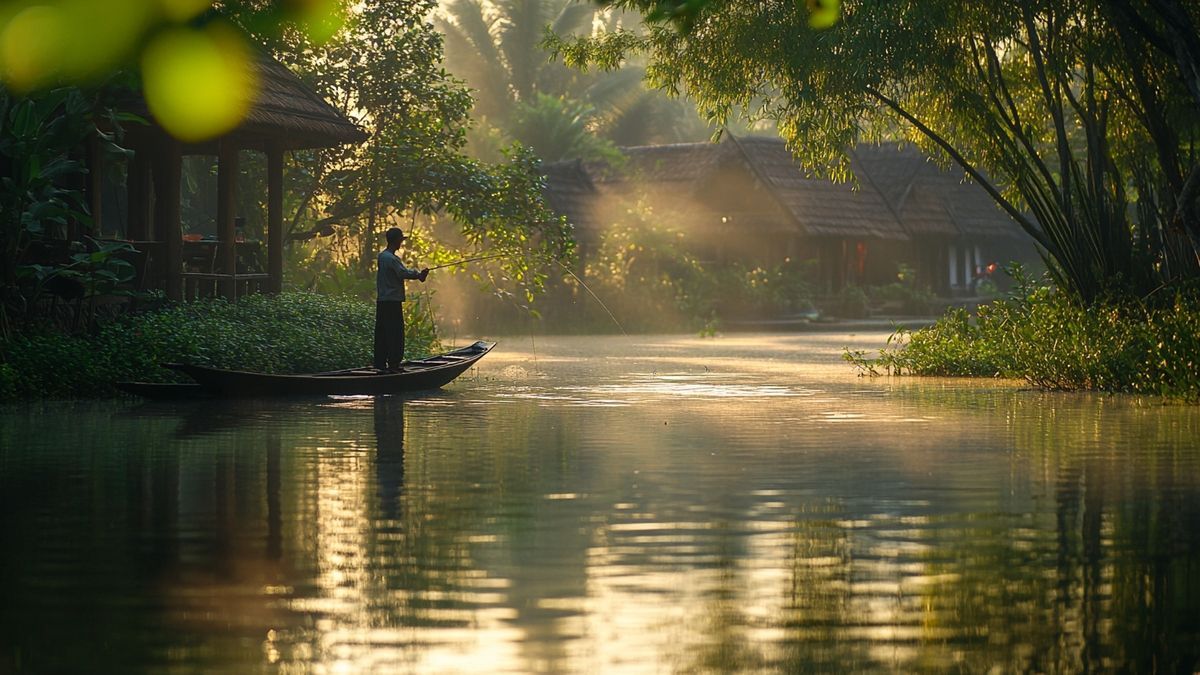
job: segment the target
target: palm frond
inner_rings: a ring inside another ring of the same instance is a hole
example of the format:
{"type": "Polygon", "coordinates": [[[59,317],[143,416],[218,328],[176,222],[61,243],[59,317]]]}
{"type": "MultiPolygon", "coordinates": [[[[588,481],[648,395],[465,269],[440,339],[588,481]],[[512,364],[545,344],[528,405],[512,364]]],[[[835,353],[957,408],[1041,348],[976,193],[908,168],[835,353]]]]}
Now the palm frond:
{"type": "Polygon", "coordinates": [[[592,25],[597,13],[597,6],[587,2],[573,2],[564,6],[550,24],[550,30],[559,36],[581,34],[586,35],[592,33],[592,25]]]}

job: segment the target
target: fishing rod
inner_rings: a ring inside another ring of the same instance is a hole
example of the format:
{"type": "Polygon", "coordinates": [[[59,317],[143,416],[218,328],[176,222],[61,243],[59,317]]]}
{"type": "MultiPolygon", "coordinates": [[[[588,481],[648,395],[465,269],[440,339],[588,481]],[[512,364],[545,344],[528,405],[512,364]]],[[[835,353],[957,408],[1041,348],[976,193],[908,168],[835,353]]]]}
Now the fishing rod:
{"type": "Polygon", "coordinates": [[[510,257],[514,255],[509,253],[501,253],[499,254],[495,254],[464,259],[452,262],[441,264],[428,269],[431,271],[447,267],[460,265],[473,262],[481,261],[503,257],[510,257]]]}
{"type": "MultiPolygon", "coordinates": [[[[561,267],[582,286],[593,299],[601,306],[624,336],[628,334],[612,312],[607,306],[580,277],[558,259],[549,258],[561,267]]],[[[519,254],[509,253],[500,253],[469,258],[439,265],[429,268],[430,271],[452,266],[504,257],[512,257],[519,254]]]]}

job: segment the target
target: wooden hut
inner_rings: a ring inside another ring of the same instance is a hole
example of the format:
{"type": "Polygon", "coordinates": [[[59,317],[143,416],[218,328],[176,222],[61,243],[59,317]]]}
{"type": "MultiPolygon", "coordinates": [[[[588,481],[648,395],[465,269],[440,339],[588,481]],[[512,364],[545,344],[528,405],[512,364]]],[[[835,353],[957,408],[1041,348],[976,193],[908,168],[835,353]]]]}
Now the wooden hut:
{"type": "Polygon", "coordinates": [[[692,143],[621,148],[627,162],[619,172],[585,164],[588,175],[579,178],[577,165],[565,163],[548,165],[548,203],[575,223],[581,242],[597,236],[588,229],[619,220],[629,199],[644,199],[655,211],[656,217],[686,232],[696,254],[709,261],[774,266],[786,259],[816,261],[822,290],[835,293],[847,285],[879,285],[895,282],[900,264],[913,269],[921,284],[943,294],[972,293],[974,276],[991,261],[1036,260],[1033,242],[980,188],[935,165],[916,149],[893,144],[856,146],[849,154],[856,185],[812,177],[800,166],[780,138],[727,136],[721,143],[692,143]]]}
{"type": "Polygon", "coordinates": [[[898,147],[894,144],[868,145],[863,143],[851,152],[852,162],[858,175],[882,196],[912,240],[907,250],[902,252],[929,286],[941,294],[972,293],[975,282],[991,263],[1006,263],[1013,260],[1032,262],[1037,259],[1033,241],[977,184],[962,181],[960,173],[948,171],[938,166],[913,145],[898,147]]]}
{"type": "MultiPolygon", "coordinates": [[[[157,125],[140,97],[130,101],[127,108],[152,122],[148,125],[129,124],[125,129],[125,145],[133,152],[126,167],[125,191],[126,215],[122,236],[140,251],[139,269],[142,288],[161,288],[171,300],[183,300],[207,285],[231,300],[253,291],[279,292],[282,288],[284,235],[283,198],[284,153],[293,150],[329,147],[366,140],[364,131],[315,93],[282,64],[259,50],[254,61],[258,84],[255,100],[240,125],[225,135],[200,144],[182,144],[157,125]],[[239,248],[262,247],[262,242],[238,242],[236,202],[239,151],[244,150],[258,151],[266,156],[267,210],[265,233],[266,264],[252,271],[239,267],[239,248]],[[216,236],[207,242],[185,242],[181,225],[181,182],[183,157],[187,155],[212,155],[217,157],[216,236]],[[184,260],[187,246],[210,252],[208,265],[185,271],[184,260]]],[[[106,168],[98,141],[89,146],[89,202],[94,222],[101,222],[104,208],[103,185],[106,168]]]]}

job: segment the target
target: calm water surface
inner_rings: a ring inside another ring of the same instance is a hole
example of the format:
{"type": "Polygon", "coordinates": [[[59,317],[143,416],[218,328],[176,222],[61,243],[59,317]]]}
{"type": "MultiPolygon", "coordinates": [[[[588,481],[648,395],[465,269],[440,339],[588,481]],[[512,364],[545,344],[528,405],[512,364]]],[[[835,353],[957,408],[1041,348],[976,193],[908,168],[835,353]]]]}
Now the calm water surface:
{"type": "Polygon", "coordinates": [[[1200,667],[1200,410],[1111,397],[1041,393],[998,382],[856,378],[837,358],[843,344],[879,345],[883,335],[509,339],[469,374],[438,395],[275,402],[153,404],[130,400],[0,407],[0,672],[716,672],[731,671],[1192,672],[1200,667]]]}

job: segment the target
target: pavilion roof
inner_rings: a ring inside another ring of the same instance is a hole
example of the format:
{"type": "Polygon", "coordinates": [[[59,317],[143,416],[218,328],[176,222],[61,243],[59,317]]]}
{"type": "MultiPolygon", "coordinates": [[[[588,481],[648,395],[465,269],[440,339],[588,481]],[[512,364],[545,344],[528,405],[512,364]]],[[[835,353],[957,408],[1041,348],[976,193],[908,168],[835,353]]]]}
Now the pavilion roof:
{"type": "Polygon", "coordinates": [[[886,143],[877,145],[859,144],[851,153],[852,161],[862,174],[874,184],[908,231],[915,234],[1023,237],[1027,236],[978,184],[966,180],[961,174],[941,167],[914,146],[886,143]]]}
{"type": "Polygon", "coordinates": [[[281,63],[259,49],[255,65],[259,86],[255,100],[246,117],[236,131],[269,137],[282,141],[289,147],[328,147],[344,143],[363,142],[368,136],[363,130],[309,87],[294,73],[281,63]]]}
{"type": "MultiPolygon", "coordinates": [[[[346,143],[357,143],[366,140],[368,135],[363,129],[323,98],[283,64],[261,49],[253,48],[255,59],[253,65],[257,86],[254,100],[241,123],[225,136],[237,138],[247,147],[274,145],[287,149],[331,147],[346,143]]],[[[139,91],[127,103],[127,108],[149,120],[155,120],[139,91]]],[[[130,132],[137,134],[141,131],[131,127],[130,132]]]]}
{"type": "Polygon", "coordinates": [[[857,186],[809,176],[798,163],[781,139],[761,137],[748,137],[741,139],[730,139],[729,144],[737,148],[760,180],[806,234],[813,236],[859,237],[903,240],[910,238],[878,190],[864,183],[857,186]]]}

